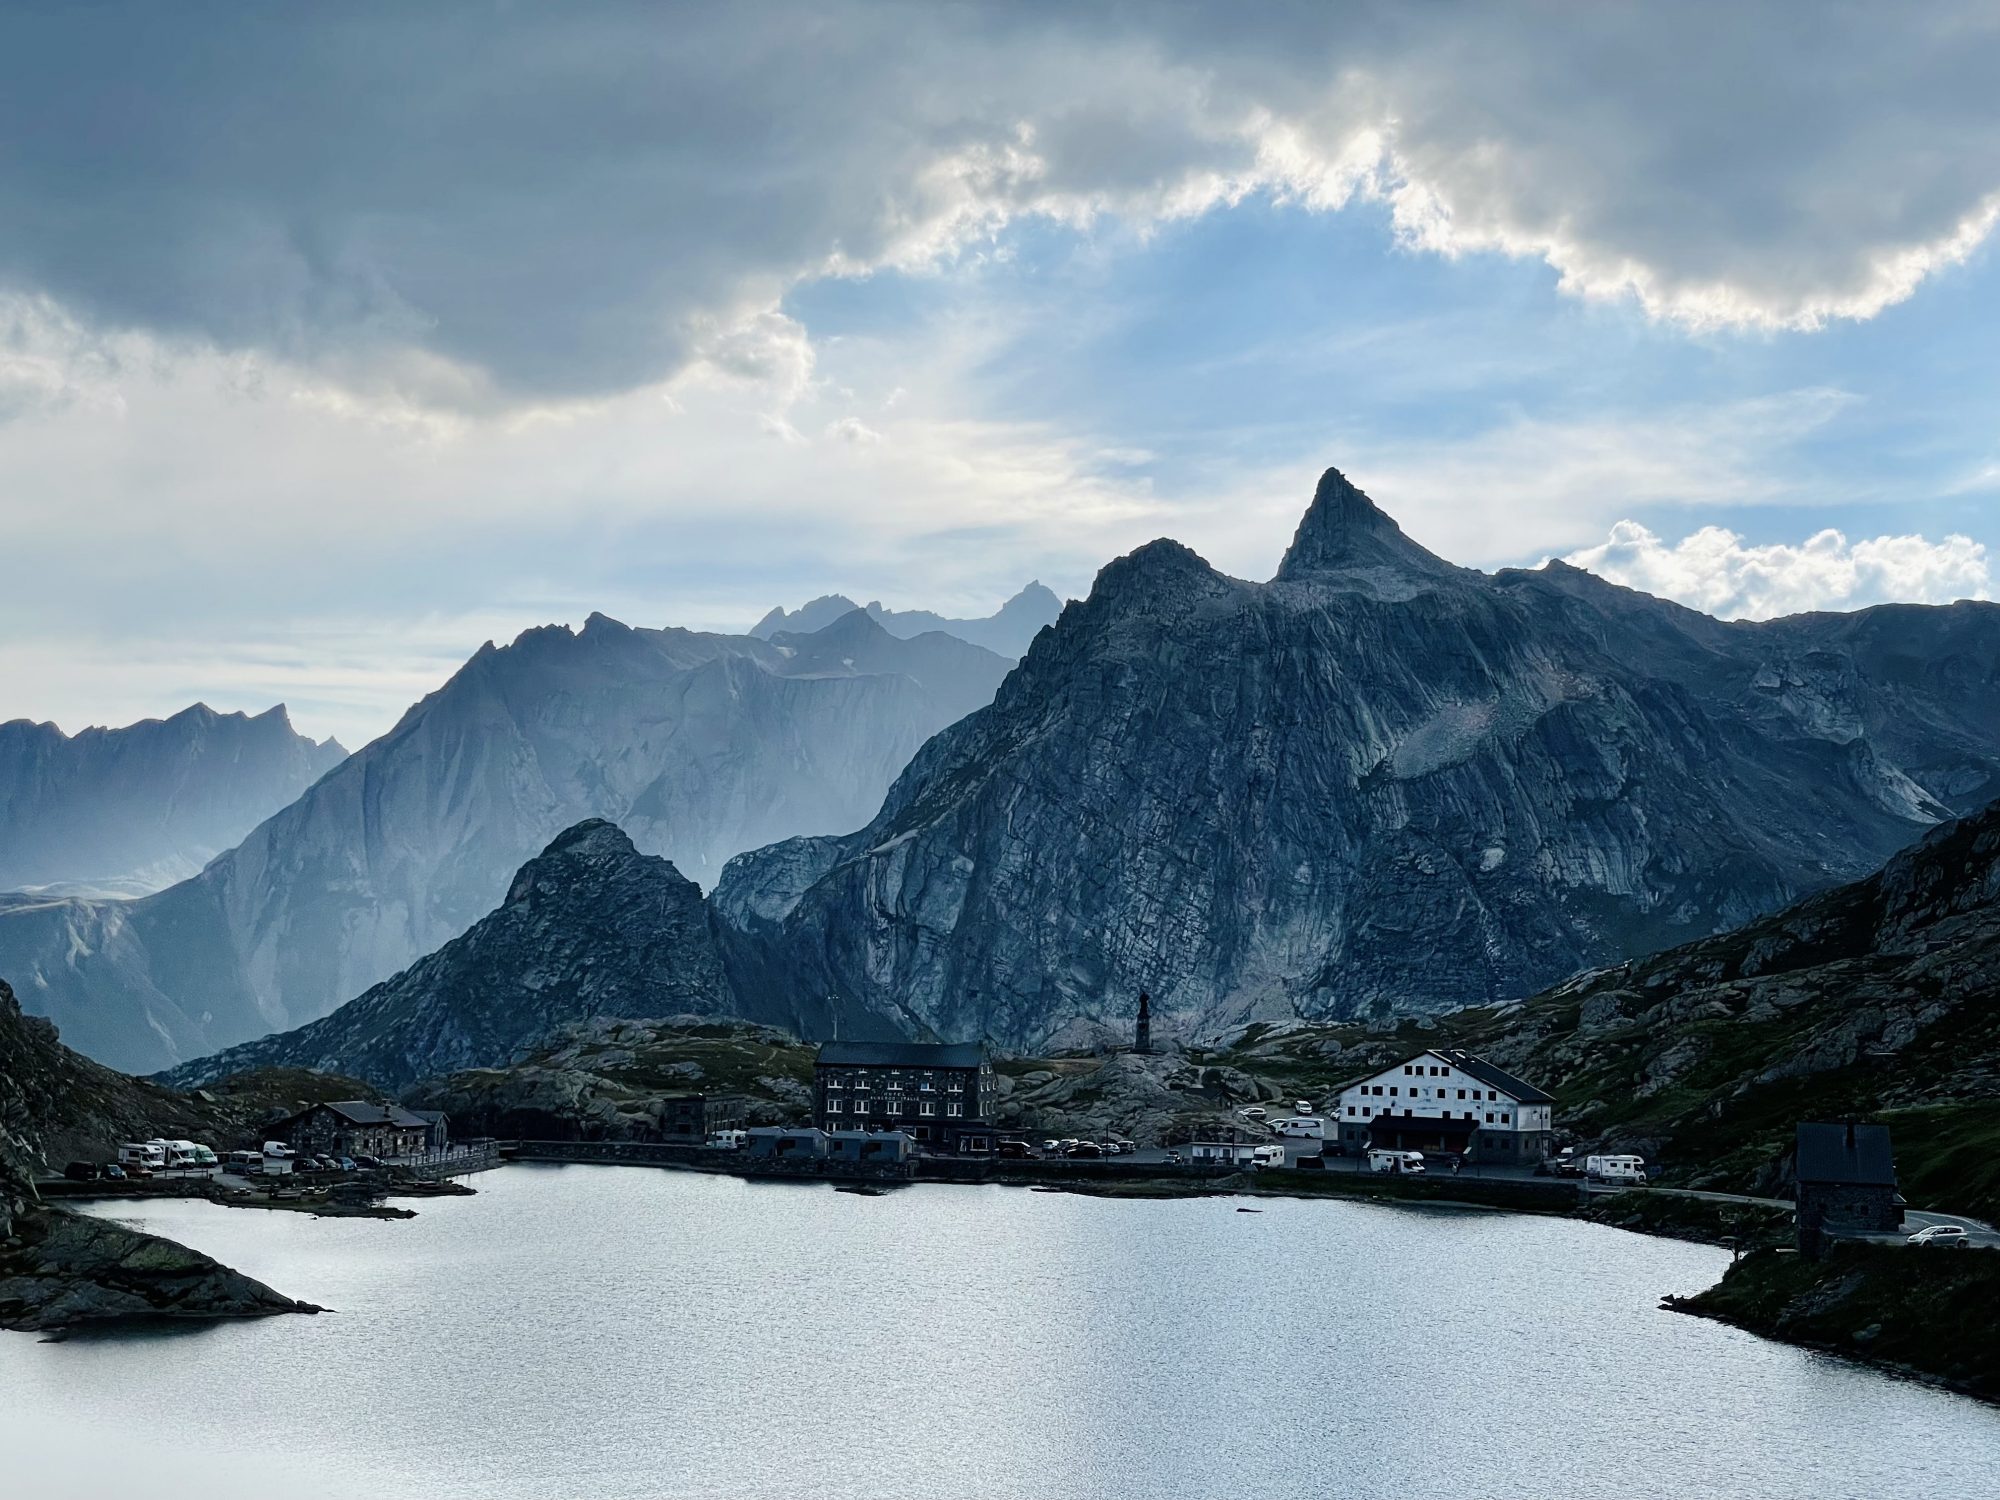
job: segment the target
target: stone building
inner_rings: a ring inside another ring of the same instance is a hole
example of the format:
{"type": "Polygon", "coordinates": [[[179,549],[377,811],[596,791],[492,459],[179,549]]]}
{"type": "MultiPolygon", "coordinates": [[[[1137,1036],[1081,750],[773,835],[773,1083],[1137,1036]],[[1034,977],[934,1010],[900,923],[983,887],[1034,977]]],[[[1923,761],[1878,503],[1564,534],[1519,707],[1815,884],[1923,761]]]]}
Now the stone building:
{"type": "Polygon", "coordinates": [[[365,1155],[386,1159],[420,1156],[429,1149],[433,1122],[398,1105],[349,1100],[317,1103],[274,1126],[270,1138],[283,1140],[300,1153],[317,1156],[331,1153],[349,1156],[365,1155]]]}
{"type": "Polygon", "coordinates": [[[1803,1253],[1818,1254],[1825,1238],[1853,1232],[1892,1232],[1901,1229],[1904,1204],[1898,1192],[1889,1129],[1883,1125],[1848,1123],[1802,1123],[1797,1126],[1795,1202],[1798,1244],[1803,1253]]]}
{"type": "Polygon", "coordinates": [[[996,1136],[997,1084],[983,1043],[955,1044],[832,1042],[822,1045],[815,1064],[814,1125],[823,1131],[905,1131],[924,1149],[949,1154],[984,1154],[992,1152],[996,1136]]]}
{"type": "Polygon", "coordinates": [[[739,1096],[688,1092],[663,1096],[658,1102],[658,1130],[662,1140],[703,1142],[716,1131],[737,1129],[743,1126],[747,1107],[745,1099],[739,1096]]]}

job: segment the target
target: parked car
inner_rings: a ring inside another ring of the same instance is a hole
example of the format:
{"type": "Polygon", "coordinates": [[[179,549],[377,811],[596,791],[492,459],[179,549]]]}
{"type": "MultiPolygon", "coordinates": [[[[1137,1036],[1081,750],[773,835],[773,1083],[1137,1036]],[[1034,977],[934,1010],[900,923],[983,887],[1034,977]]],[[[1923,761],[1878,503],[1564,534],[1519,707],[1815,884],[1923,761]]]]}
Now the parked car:
{"type": "Polygon", "coordinates": [[[1176,1165],[1183,1164],[1185,1159],[1182,1153],[1177,1150],[1170,1150],[1165,1153],[1164,1159],[1166,1163],[1176,1165]]]}
{"type": "Polygon", "coordinates": [[[1261,1121],[1267,1118],[1268,1112],[1263,1106],[1253,1106],[1243,1109],[1242,1114],[1245,1119],[1256,1121],[1261,1121]]]}
{"type": "Polygon", "coordinates": [[[1103,1149],[1107,1155],[1121,1155],[1132,1154],[1136,1152],[1136,1147],[1133,1142],[1120,1138],[1114,1138],[1103,1143],[1103,1149]]]}
{"type": "Polygon", "coordinates": [[[1067,1148],[1066,1155],[1073,1159],[1101,1159],[1104,1153],[1101,1147],[1094,1142],[1078,1141],[1067,1148]]]}
{"type": "Polygon", "coordinates": [[[1970,1244],[1968,1231],[1962,1225],[1930,1225],[1909,1236],[1906,1243],[1912,1246],[1923,1248],[1967,1248],[1970,1244]]]}
{"type": "Polygon", "coordinates": [[[357,1169],[370,1170],[377,1170],[382,1168],[383,1164],[379,1159],[369,1155],[361,1155],[354,1158],[357,1169]]]}
{"type": "Polygon", "coordinates": [[[1314,1109],[1310,1101],[1301,1099],[1294,1101],[1295,1113],[1302,1116],[1308,1116],[1314,1114],[1314,1109]]]}
{"type": "Polygon", "coordinates": [[[997,1143],[996,1154],[1000,1159],[1017,1160],[1027,1160],[1034,1159],[1036,1154],[1026,1141],[1015,1139],[1002,1139],[997,1143]]]}
{"type": "Polygon", "coordinates": [[[325,1166],[320,1158],[307,1155],[295,1157],[294,1162],[294,1172],[316,1173],[325,1170],[325,1166]]]}
{"type": "Polygon", "coordinates": [[[98,1164],[79,1160],[69,1162],[64,1169],[64,1175],[67,1179],[75,1181],[93,1181],[99,1179],[100,1171],[98,1164]]]}
{"type": "Polygon", "coordinates": [[[108,1180],[124,1180],[127,1176],[126,1170],[117,1163],[111,1163],[103,1166],[101,1173],[102,1177],[108,1180]]]}
{"type": "Polygon", "coordinates": [[[343,1156],[337,1159],[338,1169],[344,1172],[352,1172],[357,1170],[357,1162],[352,1158],[343,1156]]]}
{"type": "Polygon", "coordinates": [[[1054,1139],[1050,1139],[1042,1141],[1041,1150],[1046,1155],[1052,1155],[1058,1153],[1062,1148],[1061,1142],[1054,1139]]]}

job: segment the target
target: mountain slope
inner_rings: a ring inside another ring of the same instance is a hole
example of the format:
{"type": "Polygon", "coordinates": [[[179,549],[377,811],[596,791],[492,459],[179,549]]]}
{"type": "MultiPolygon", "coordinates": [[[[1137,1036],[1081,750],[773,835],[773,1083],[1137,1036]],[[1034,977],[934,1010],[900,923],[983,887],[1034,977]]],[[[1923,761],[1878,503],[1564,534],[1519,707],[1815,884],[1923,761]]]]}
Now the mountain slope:
{"type": "Polygon", "coordinates": [[[559,1026],[603,1017],[638,1018],[671,1015],[732,1015],[737,1012],[702,893],[663,859],[641,855],[617,826],[590,819],[566,831],[519,871],[503,903],[465,933],[316,1022],[174,1068],[164,1080],[188,1088],[252,1068],[295,1067],[351,1074],[392,1092],[422,1078],[468,1069],[502,1065],[559,1026]]]}
{"type": "Polygon", "coordinates": [[[885,1027],[1032,1047],[1087,1039],[1150,990],[1157,1024],[1189,1036],[1256,1019],[1424,1013],[1529,995],[1575,971],[1738,925],[1809,891],[1864,874],[1931,825],[2000,789],[2000,607],[1969,604],[1728,625],[1559,567],[1484,576],[1421,549],[1338,472],[1328,471],[1273,582],[1227,579],[1179,544],[1157,541],[1114,563],[1033,647],[990,707],[939,735],[914,759],[868,827],[844,838],[789,841],[734,861],[716,889],[716,908],[776,983],[802,994],[837,994],[885,1027]]]}
{"type": "Polygon", "coordinates": [[[951,619],[929,611],[894,611],[874,601],[862,607],[843,595],[821,596],[791,612],[775,607],[752,630],[752,635],[766,639],[782,631],[816,631],[855,610],[863,610],[894,637],[907,638],[935,630],[1016,660],[1024,654],[1038,631],[1056,621],[1063,601],[1037,580],[1006,601],[994,615],[975,619],[951,619]]]}
{"type": "Polygon", "coordinates": [[[52,724],[17,720],[0,725],[0,891],[59,886],[75,894],[144,894],[190,876],[339,763],[346,753],[334,740],[316,743],[294,731],[282,705],[255,716],[220,714],[198,703],[164,720],[148,720],[118,729],[90,728],[68,737],[52,724]]]}
{"type": "Polygon", "coordinates": [[[0,965],[31,1010],[56,1017],[75,1047],[117,1066],[144,1072],[315,1018],[467,929],[502,898],[516,869],[563,829],[589,816],[614,818],[646,852],[664,854],[696,878],[712,878],[731,854],[792,834],[841,832],[867,820],[896,773],[933,732],[987,702],[1008,668],[995,654],[935,632],[902,641],[858,613],[814,634],[750,638],[631,628],[595,614],[579,633],[558,626],[528,631],[507,648],[484,647],[448,683],[194,878],[138,902],[0,899],[0,965]]]}

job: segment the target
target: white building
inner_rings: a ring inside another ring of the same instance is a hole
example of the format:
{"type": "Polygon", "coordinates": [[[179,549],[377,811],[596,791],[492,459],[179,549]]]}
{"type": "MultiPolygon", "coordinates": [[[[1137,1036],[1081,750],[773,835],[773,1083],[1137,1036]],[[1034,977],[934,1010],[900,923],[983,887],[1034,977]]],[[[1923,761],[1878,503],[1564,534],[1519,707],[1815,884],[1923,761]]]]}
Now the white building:
{"type": "Polygon", "coordinates": [[[1436,1048],[1343,1087],[1325,1135],[1351,1156],[1372,1148],[1462,1153],[1468,1161],[1531,1165],[1548,1155],[1552,1121],[1553,1096],[1460,1049],[1436,1048]]]}
{"type": "Polygon", "coordinates": [[[1189,1159],[1198,1162],[1223,1163],[1249,1166],[1255,1163],[1257,1147],[1254,1142],[1220,1141],[1195,1141],[1189,1146],[1189,1159]]]}

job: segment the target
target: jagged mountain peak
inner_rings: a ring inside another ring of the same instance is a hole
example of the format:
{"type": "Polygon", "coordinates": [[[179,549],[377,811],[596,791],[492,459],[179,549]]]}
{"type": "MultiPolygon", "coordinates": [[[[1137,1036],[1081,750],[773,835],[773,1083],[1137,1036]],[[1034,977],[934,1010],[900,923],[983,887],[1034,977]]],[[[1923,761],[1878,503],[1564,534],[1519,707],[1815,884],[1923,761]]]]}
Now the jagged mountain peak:
{"type": "Polygon", "coordinates": [[[1336,468],[1328,468],[1319,480],[1315,495],[1276,574],[1277,581],[1289,581],[1353,568],[1388,567],[1434,572],[1453,571],[1452,566],[1407,537],[1397,522],[1336,468]]]}

